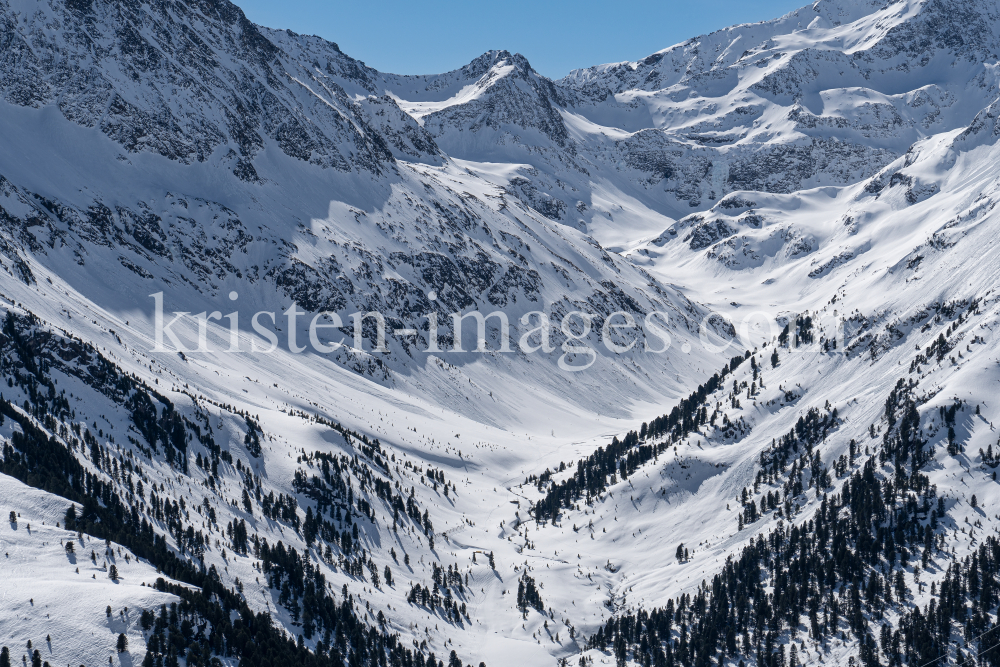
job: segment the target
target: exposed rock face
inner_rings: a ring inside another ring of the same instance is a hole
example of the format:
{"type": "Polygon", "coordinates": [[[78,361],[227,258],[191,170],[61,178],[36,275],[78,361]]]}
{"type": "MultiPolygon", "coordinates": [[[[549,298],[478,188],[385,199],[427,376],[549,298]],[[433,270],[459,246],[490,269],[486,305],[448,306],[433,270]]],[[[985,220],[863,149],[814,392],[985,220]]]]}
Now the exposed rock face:
{"type": "Polygon", "coordinates": [[[738,26],[687,41],[639,61],[579,69],[557,83],[573,110],[596,123],[629,130],[632,134],[618,145],[626,165],[649,174],[649,185],[663,188],[694,208],[705,208],[732,190],[757,190],[780,193],[826,184],[845,185],[872,176],[923,136],[967,125],[977,111],[997,97],[996,76],[988,63],[998,57],[997,9],[988,2],[842,2],[822,0],[774,21],[738,26]],[[942,66],[950,71],[945,79],[937,74],[942,66]]]}
{"type": "Polygon", "coordinates": [[[130,153],[151,152],[185,164],[222,159],[231,162],[235,174],[244,180],[255,180],[253,159],[271,142],[287,155],[321,167],[344,171],[383,172],[391,154],[381,136],[371,130],[342,90],[311,90],[297,66],[287,67],[280,50],[230,2],[69,2],[33,3],[31,12],[16,12],[17,4],[3,6],[0,13],[4,41],[0,58],[0,91],[8,103],[36,108],[55,104],[66,119],[85,127],[98,129],[130,153]]]}
{"type": "MultiPolygon", "coordinates": [[[[358,360],[357,353],[343,350],[338,362],[390,382],[389,367],[404,371],[427,340],[427,313],[437,311],[446,327],[449,312],[501,309],[515,324],[522,314],[558,303],[564,311],[600,304],[602,316],[619,309],[669,311],[684,330],[699,319],[696,306],[580,234],[569,237],[549,222],[566,218],[568,206],[524,176],[494,185],[458,168],[443,147],[474,158],[474,144],[463,153],[454,140],[455,133],[484,137],[478,145],[503,144],[571,159],[575,149],[559,110],[566,104],[555,84],[534,72],[522,55],[490,51],[459,71],[429,79],[381,74],[350,58],[328,41],[254,26],[232,3],[176,1],[153,4],[36,2],[25,12],[19,3],[0,3],[4,42],[0,60],[0,92],[8,106],[2,114],[23,140],[0,160],[3,269],[20,281],[34,282],[33,261],[59,273],[68,269],[133,287],[139,307],[150,291],[166,286],[176,300],[214,301],[234,290],[279,308],[293,300],[306,311],[338,313],[352,335],[350,313],[378,311],[390,326],[420,330],[416,340],[391,340],[389,356],[358,360]],[[418,85],[426,96],[449,95],[472,86],[462,100],[419,114],[405,108],[403,92],[418,85]],[[18,159],[29,145],[38,158],[27,167],[18,159]],[[99,168],[86,172],[77,168],[83,155],[99,168]],[[56,131],[39,135],[38,120],[56,131]]],[[[365,345],[376,345],[377,331],[365,323],[365,345]]],[[[443,331],[441,345],[454,342],[443,331]]]]}
{"type": "MultiPolygon", "coordinates": [[[[663,307],[677,314],[679,326],[690,328],[697,307],[577,231],[615,229],[625,201],[641,216],[665,221],[651,247],[665,247],[674,239],[731,267],[756,265],[767,257],[799,257],[816,249],[809,235],[766,229],[771,222],[735,190],[787,194],[811,187],[865,182],[868,193],[897,192],[911,204],[933,194],[935,186],[888,167],[921,137],[970,124],[957,143],[992,132],[995,114],[987,106],[997,94],[995,70],[985,64],[997,51],[995,11],[986,3],[901,2],[888,4],[821,2],[767,23],[739,26],[697,38],[635,62],[581,69],[556,82],[538,74],[521,54],[493,50],[454,72],[430,76],[401,76],[377,72],[323,39],[254,26],[229,2],[92,2],[1,3],[0,87],[8,125],[28,138],[47,122],[59,131],[32,146],[42,155],[57,155],[69,145],[101,166],[89,175],[69,166],[77,157],[27,168],[11,154],[1,161],[4,269],[20,280],[33,281],[32,257],[52,266],[111,267],[139,283],[162,281],[207,299],[249,284],[268,302],[291,299],[312,311],[383,311],[394,325],[419,328],[428,309],[500,308],[513,319],[543,303],[612,304],[641,313],[663,307]],[[767,241],[738,239],[743,230],[759,232],[767,241]],[[934,74],[946,63],[951,69],[947,79],[934,74]]],[[[391,353],[405,367],[413,350],[402,344],[391,353]]]]}
{"type": "Polygon", "coordinates": [[[718,31],[634,62],[594,67],[551,82],[518,54],[492,50],[459,70],[429,77],[378,73],[323,39],[255,26],[226,1],[0,0],[0,419],[0,499],[11,526],[2,526],[0,644],[52,635],[33,660],[98,665],[117,648],[122,664],[189,665],[489,665],[617,664],[894,664],[991,662],[1000,545],[993,427],[1000,316],[998,10],[980,0],[820,1],[780,19],[718,31]],[[189,347],[156,344],[154,301],[189,347]]]}

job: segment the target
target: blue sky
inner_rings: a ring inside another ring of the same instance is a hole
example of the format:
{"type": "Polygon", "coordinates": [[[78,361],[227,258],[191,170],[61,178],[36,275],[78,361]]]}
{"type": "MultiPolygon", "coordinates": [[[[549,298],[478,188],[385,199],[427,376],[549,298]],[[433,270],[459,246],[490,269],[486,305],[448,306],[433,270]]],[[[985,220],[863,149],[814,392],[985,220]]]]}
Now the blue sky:
{"type": "Polygon", "coordinates": [[[557,79],[573,69],[609,62],[635,60],[683,40],[734,24],[767,20],[809,3],[805,0],[626,0],[615,2],[595,0],[503,0],[489,3],[476,0],[281,0],[234,0],[254,23],[322,36],[337,43],[344,52],[381,71],[405,74],[427,74],[455,70],[489,49],[505,49],[525,55],[539,73],[557,79]]]}

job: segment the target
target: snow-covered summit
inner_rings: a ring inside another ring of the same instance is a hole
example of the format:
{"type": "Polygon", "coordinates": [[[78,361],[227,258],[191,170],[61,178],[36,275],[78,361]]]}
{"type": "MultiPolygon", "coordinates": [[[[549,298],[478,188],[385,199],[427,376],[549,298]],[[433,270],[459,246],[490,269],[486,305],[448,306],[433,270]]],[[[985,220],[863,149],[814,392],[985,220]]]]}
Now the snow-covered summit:
{"type": "Polygon", "coordinates": [[[997,3],[820,1],[772,21],[717,30],[634,62],[588,67],[556,82],[536,73],[523,55],[492,50],[452,73],[406,77],[375,71],[322,38],[256,26],[227,1],[0,0],[0,520],[0,656],[53,664],[401,666],[526,665],[852,665],[992,664],[1000,558],[995,395],[999,313],[997,3]],[[186,315],[173,330],[191,347],[155,351],[153,302],[186,315]],[[519,336],[540,310],[552,318],[550,351],[525,352],[519,336]],[[296,349],[314,334],[307,322],[337,316],[328,351],[296,349]],[[586,372],[565,372],[564,362],[572,335],[596,352],[586,372]],[[450,314],[491,314],[480,330],[453,335],[450,314]],[[586,335],[559,325],[571,310],[593,315],[586,335]],[[383,314],[389,339],[380,347],[377,327],[351,315],[383,314]],[[613,326],[657,312],[660,328],[613,326]],[[504,352],[503,318],[511,324],[511,353],[504,352]],[[275,314],[268,324],[248,320],[258,310],[275,314]],[[440,349],[430,350],[434,315],[440,349]]]}

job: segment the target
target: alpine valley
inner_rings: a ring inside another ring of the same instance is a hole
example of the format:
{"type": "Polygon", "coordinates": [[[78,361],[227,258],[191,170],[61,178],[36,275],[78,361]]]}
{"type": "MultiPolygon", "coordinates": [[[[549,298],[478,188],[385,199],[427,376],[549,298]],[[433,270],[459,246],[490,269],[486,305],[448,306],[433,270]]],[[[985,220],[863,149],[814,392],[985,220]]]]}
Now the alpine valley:
{"type": "Polygon", "coordinates": [[[324,39],[256,26],[229,0],[0,0],[0,666],[488,667],[723,667],[1000,665],[1000,381],[1000,4],[995,0],[820,0],[785,16],[697,37],[639,60],[596,66],[550,81],[519,54],[491,50],[455,72],[406,77],[375,71],[324,39]]]}

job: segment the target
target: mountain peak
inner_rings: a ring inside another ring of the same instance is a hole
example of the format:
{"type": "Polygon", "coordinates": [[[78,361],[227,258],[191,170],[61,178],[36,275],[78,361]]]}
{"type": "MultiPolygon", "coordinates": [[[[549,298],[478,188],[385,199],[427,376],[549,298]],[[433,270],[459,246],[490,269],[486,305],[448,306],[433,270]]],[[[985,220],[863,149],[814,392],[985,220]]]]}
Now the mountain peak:
{"type": "Polygon", "coordinates": [[[526,57],[518,53],[512,53],[506,50],[489,50],[459,70],[470,78],[479,78],[491,69],[499,65],[506,65],[513,66],[521,75],[527,75],[535,73],[526,57]]]}
{"type": "Polygon", "coordinates": [[[726,28],[635,61],[590,68],[553,83],[518,53],[494,49],[443,75],[403,76],[375,71],[323,39],[253,25],[226,0],[0,0],[0,470],[1,667],[26,645],[35,664],[121,664],[286,667],[641,665],[993,665],[1000,558],[996,438],[1000,295],[1000,65],[996,65],[997,0],[822,0],[772,21],[726,28]]]}

